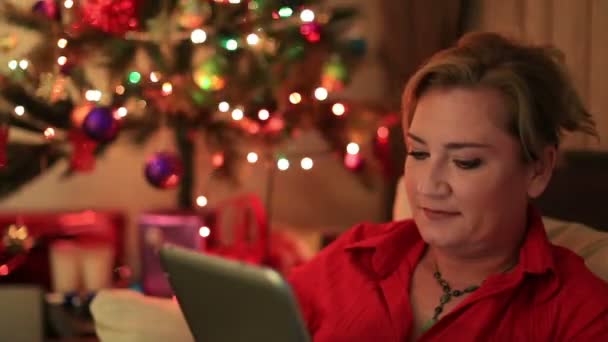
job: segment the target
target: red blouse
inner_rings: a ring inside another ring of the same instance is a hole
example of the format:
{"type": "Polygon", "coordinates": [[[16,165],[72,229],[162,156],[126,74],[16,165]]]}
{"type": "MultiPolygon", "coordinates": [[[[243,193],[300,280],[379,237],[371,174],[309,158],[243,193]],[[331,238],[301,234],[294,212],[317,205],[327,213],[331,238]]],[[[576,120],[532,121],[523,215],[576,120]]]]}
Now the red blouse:
{"type": "MultiPolygon", "coordinates": [[[[453,310],[444,314],[439,321],[422,335],[420,341],[608,341],[608,284],[595,276],[586,268],[582,259],[569,250],[549,244],[540,216],[535,212],[530,215],[528,232],[520,253],[519,263],[512,272],[490,276],[483,283],[480,288],[469,296],[453,310]]],[[[382,224],[362,224],[354,227],[321,252],[315,259],[295,270],[289,278],[297,297],[308,328],[315,342],[368,341],[408,341],[413,329],[413,317],[410,305],[409,286],[414,269],[426,248],[412,220],[382,224]]]]}

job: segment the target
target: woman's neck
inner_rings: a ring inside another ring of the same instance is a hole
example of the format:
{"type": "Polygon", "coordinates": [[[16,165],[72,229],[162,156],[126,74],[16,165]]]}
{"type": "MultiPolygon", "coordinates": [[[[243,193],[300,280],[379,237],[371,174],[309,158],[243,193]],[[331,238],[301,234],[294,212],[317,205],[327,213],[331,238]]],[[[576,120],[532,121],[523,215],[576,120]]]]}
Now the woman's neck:
{"type": "Polygon", "coordinates": [[[427,261],[427,267],[431,268],[433,271],[437,270],[442,274],[442,278],[446,280],[454,288],[467,287],[473,285],[480,285],[489,275],[506,272],[515,266],[518,260],[519,252],[519,244],[512,248],[490,253],[464,255],[451,253],[451,251],[447,251],[429,246],[425,258],[427,261]]]}

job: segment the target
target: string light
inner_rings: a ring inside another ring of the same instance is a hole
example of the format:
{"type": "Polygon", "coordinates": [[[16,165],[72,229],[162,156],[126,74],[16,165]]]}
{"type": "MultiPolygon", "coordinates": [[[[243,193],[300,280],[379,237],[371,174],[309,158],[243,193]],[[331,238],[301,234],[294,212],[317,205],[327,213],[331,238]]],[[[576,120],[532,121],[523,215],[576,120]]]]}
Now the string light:
{"type": "Polygon", "coordinates": [[[293,10],[289,7],[281,7],[278,12],[279,16],[282,18],[287,18],[293,15],[293,10]]]}
{"type": "Polygon", "coordinates": [[[71,9],[72,8],[74,4],[73,0],[66,0],[64,3],[64,7],[67,9],[71,9]]]}
{"type": "Polygon", "coordinates": [[[326,100],[328,96],[328,90],[322,87],[319,87],[315,89],[314,94],[314,95],[317,100],[322,101],[326,100]]]}
{"type": "Polygon", "coordinates": [[[165,96],[167,96],[171,94],[173,90],[172,84],[168,82],[165,82],[162,86],[162,94],[165,96]]]}
{"type": "Polygon", "coordinates": [[[224,101],[223,101],[218,104],[218,108],[220,112],[228,112],[230,110],[230,106],[228,102],[224,101]]]}
{"type": "Polygon", "coordinates": [[[290,164],[288,160],[286,158],[282,157],[278,159],[277,164],[278,169],[282,171],[286,171],[289,168],[290,164]]]}
{"type": "Polygon", "coordinates": [[[89,101],[94,102],[96,102],[100,101],[102,96],[102,92],[98,90],[87,90],[85,94],[85,98],[89,101]]]}
{"type": "Polygon", "coordinates": [[[45,129],[44,133],[43,133],[46,139],[53,139],[55,136],[55,129],[51,127],[49,127],[45,129]]]}
{"type": "Polygon", "coordinates": [[[142,78],[140,73],[136,71],[134,71],[129,73],[128,78],[129,82],[133,84],[136,84],[140,82],[142,78]]]}
{"type": "Polygon", "coordinates": [[[258,157],[257,153],[253,152],[249,152],[247,155],[247,161],[252,164],[256,163],[258,161],[258,157]]]}
{"type": "Polygon", "coordinates": [[[229,3],[232,4],[239,4],[242,2],[239,0],[229,0],[229,3]]]}
{"type": "Polygon", "coordinates": [[[302,22],[310,22],[314,21],[315,17],[315,15],[313,11],[309,9],[306,9],[302,11],[300,15],[300,18],[302,22]]]}
{"type": "Polygon", "coordinates": [[[212,155],[212,164],[215,168],[219,168],[223,166],[224,162],[224,155],[222,152],[218,152],[212,155]]]}
{"type": "Polygon", "coordinates": [[[119,107],[116,111],[116,116],[117,114],[118,118],[123,118],[127,116],[128,112],[127,108],[125,107],[119,107]]]}
{"type": "Polygon", "coordinates": [[[9,61],[8,66],[10,70],[16,70],[18,66],[18,61],[14,60],[10,60],[12,61],[9,61]]]}
{"type": "Polygon", "coordinates": [[[335,103],[332,107],[332,113],[337,116],[342,116],[344,113],[345,115],[346,110],[345,106],[341,103],[335,103]]]}
{"type": "Polygon", "coordinates": [[[29,64],[30,63],[26,60],[22,60],[20,61],[19,62],[19,66],[22,70],[26,70],[28,68],[29,64]]]}
{"type": "Polygon", "coordinates": [[[126,89],[125,88],[124,86],[120,85],[118,85],[115,89],[116,94],[121,95],[123,95],[124,94],[126,89]]]}
{"type": "Polygon", "coordinates": [[[347,153],[350,154],[354,155],[359,153],[360,152],[360,148],[358,144],[353,142],[352,142],[348,144],[346,148],[347,153]]]}
{"type": "Polygon", "coordinates": [[[225,44],[225,48],[230,51],[234,51],[238,49],[238,43],[236,39],[230,38],[232,39],[228,39],[225,44]]]}
{"type": "Polygon", "coordinates": [[[258,113],[258,118],[263,121],[268,120],[270,116],[270,115],[269,111],[265,109],[261,109],[258,113]]]}
{"type": "Polygon", "coordinates": [[[63,56],[59,56],[61,57],[58,57],[57,61],[58,65],[63,66],[67,63],[67,57],[63,56]]]}
{"type": "Polygon", "coordinates": [[[203,207],[207,206],[208,202],[207,198],[205,196],[201,195],[196,198],[196,202],[197,206],[202,207],[203,207]]]}
{"type": "Polygon", "coordinates": [[[57,45],[59,48],[63,49],[67,46],[68,42],[65,38],[62,38],[58,40],[57,45]]]}
{"type": "Polygon", "coordinates": [[[382,126],[377,129],[377,133],[378,139],[382,140],[383,141],[387,140],[389,136],[389,130],[386,126],[382,126]]]}
{"type": "Polygon", "coordinates": [[[311,170],[314,164],[312,159],[308,157],[306,157],[302,159],[300,165],[301,163],[301,168],[305,170],[311,170]]]}
{"type": "Polygon", "coordinates": [[[10,272],[9,268],[6,264],[2,264],[1,266],[0,264],[0,276],[7,276],[10,272]]]}
{"type": "Polygon", "coordinates": [[[346,153],[344,157],[344,163],[346,167],[352,170],[354,170],[358,168],[362,165],[362,160],[359,154],[350,154],[346,153]]]}
{"type": "Polygon", "coordinates": [[[14,110],[16,115],[19,116],[20,116],[24,115],[25,111],[25,108],[23,106],[19,105],[20,106],[16,106],[14,110]]]}
{"type": "Polygon", "coordinates": [[[299,93],[295,92],[290,94],[289,99],[290,103],[294,104],[298,104],[301,102],[302,98],[302,97],[299,93]]]}
{"type": "Polygon", "coordinates": [[[207,38],[207,35],[205,31],[201,29],[196,29],[192,31],[191,36],[191,41],[195,44],[200,44],[205,42],[207,38]]]}
{"type": "Polygon", "coordinates": [[[244,115],[243,109],[237,108],[232,111],[232,119],[236,121],[239,121],[243,119],[244,115]]]}
{"type": "Polygon", "coordinates": [[[260,39],[258,35],[254,33],[252,33],[248,35],[246,39],[248,44],[251,45],[256,45],[259,43],[260,39]]]}
{"type": "Polygon", "coordinates": [[[206,238],[210,236],[211,230],[206,226],[201,226],[199,230],[199,235],[204,238],[206,238]]]}
{"type": "Polygon", "coordinates": [[[160,76],[158,72],[154,72],[154,71],[150,73],[149,77],[151,82],[156,83],[160,81],[160,76]]]}

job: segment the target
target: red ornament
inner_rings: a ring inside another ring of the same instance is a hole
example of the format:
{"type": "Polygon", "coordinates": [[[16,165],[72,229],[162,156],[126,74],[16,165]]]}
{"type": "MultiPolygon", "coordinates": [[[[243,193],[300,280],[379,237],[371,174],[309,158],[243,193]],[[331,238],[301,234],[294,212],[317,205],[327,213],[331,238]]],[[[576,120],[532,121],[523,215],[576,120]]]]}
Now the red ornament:
{"type": "Polygon", "coordinates": [[[316,43],[320,41],[321,39],[321,27],[318,23],[314,22],[310,22],[308,23],[304,23],[300,28],[300,33],[305,37],[308,42],[312,43],[316,43]]]}
{"type": "Polygon", "coordinates": [[[83,22],[90,26],[98,29],[106,33],[121,36],[127,32],[136,29],[138,25],[136,17],[137,13],[137,0],[86,0],[82,6],[83,22]]]}
{"type": "Polygon", "coordinates": [[[7,164],[7,149],[9,133],[9,126],[7,125],[0,125],[0,169],[4,168],[7,164]]]}
{"type": "Polygon", "coordinates": [[[94,152],[97,145],[97,142],[87,136],[85,133],[78,129],[75,129],[69,132],[69,140],[71,141],[73,148],[70,161],[71,168],[76,171],[83,172],[93,171],[95,165],[95,159],[94,152]]]}

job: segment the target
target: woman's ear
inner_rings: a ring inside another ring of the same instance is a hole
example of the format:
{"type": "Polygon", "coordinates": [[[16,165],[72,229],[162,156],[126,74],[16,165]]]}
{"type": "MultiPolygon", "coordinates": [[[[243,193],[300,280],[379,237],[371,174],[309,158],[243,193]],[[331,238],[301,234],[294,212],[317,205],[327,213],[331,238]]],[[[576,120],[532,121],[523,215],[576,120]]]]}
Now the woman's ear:
{"type": "Polygon", "coordinates": [[[555,167],[557,158],[557,148],[554,146],[546,146],[537,160],[532,162],[532,172],[528,188],[528,196],[531,198],[537,198],[544,192],[549,183],[555,167]]]}

